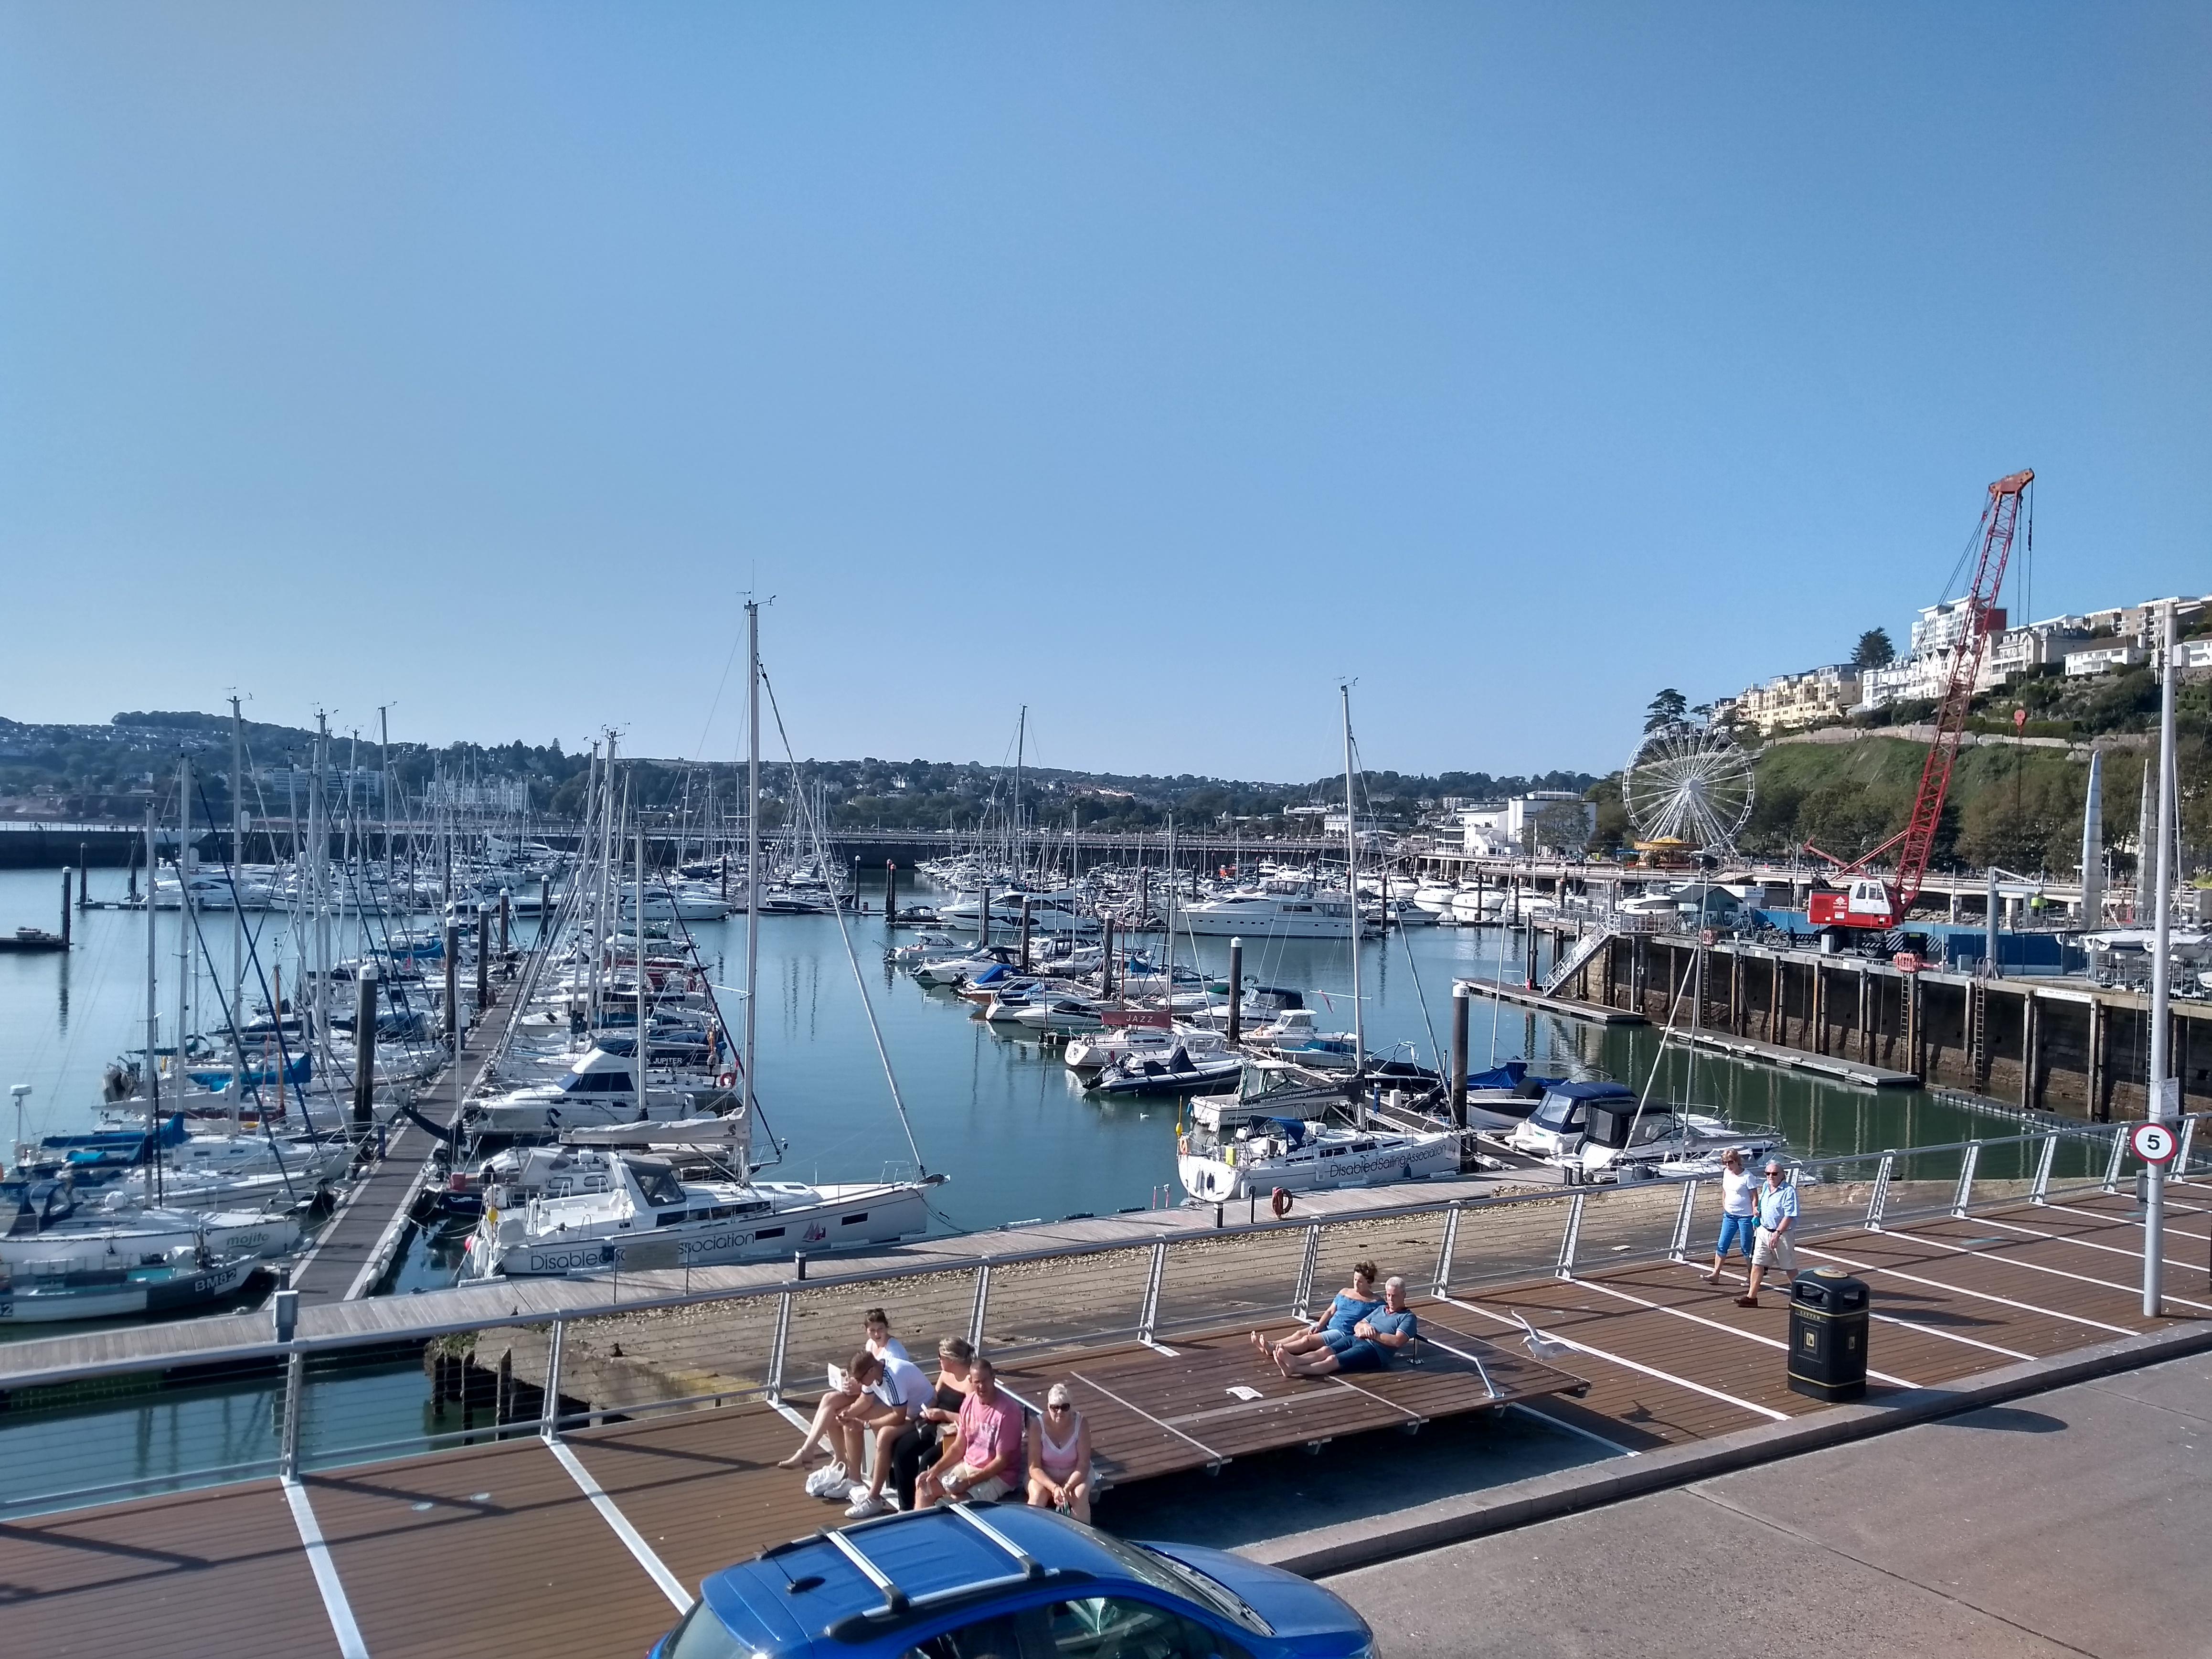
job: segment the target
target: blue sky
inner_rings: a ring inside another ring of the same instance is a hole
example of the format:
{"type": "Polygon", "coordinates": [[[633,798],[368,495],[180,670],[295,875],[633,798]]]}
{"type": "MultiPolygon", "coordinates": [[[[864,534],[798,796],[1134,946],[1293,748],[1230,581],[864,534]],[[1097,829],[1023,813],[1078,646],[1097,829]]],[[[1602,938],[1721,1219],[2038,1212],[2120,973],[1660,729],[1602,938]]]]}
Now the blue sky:
{"type": "Polygon", "coordinates": [[[650,752],[730,755],[742,741],[734,681],[714,706],[748,586],[771,595],[764,647],[802,753],[998,759],[1025,702],[1046,763],[1302,779],[1334,763],[1336,681],[1352,675],[1364,759],[1403,770],[1618,765],[1657,686],[1705,697],[1820,660],[1936,598],[1994,477],[2037,468],[2037,614],[2211,587],[2212,13],[2199,6],[1373,5],[72,4],[0,9],[0,561],[6,569],[7,715],[70,720],[252,694],[256,718],[368,725],[388,702],[398,736],[581,740],[610,722],[650,752]]]}

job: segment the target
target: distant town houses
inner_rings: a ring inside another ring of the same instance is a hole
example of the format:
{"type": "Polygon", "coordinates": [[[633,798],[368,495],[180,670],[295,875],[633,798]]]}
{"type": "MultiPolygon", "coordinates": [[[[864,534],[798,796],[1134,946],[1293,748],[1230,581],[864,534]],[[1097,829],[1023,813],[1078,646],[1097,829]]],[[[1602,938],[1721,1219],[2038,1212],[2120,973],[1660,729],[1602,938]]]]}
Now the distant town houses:
{"type": "MultiPolygon", "coordinates": [[[[1893,661],[1877,665],[1832,665],[1778,677],[1714,705],[1715,718],[1769,734],[1805,728],[1858,714],[1875,714],[1895,703],[1936,700],[1948,684],[1954,654],[1965,641],[1968,602],[1956,599],[1923,608],[1911,628],[1909,650],[1893,661]]],[[[2010,626],[2003,611],[1996,611],[1974,683],[1977,694],[1994,691],[2027,676],[2056,668],[2067,678],[2092,677],[2140,665],[2151,659],[2166,606],[2174,606],[2179,626],[2185,632],[2212,614],[2212,595],[2158,600],[2010,626]]],[[[2178,665],[2186,675],[2212,670],[2212,638],[2179,641],[2178,665]]]]}
{"type": "Polygon", "coordinates": [[[1462,851],[1474,856],[1501,857],[1516,854],[1580,854],[1595,837],[1596,805],[1578,793],[1559,791],[1535,791],[1496,804],[1459,809],[1456,814],[1462,830],[1462,851]]]}

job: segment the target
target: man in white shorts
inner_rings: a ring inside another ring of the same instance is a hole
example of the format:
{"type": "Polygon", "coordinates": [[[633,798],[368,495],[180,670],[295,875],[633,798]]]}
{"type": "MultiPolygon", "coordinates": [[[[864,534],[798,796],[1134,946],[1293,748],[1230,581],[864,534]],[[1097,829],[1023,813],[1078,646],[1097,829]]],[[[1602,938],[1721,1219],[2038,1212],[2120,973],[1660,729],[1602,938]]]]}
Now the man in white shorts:
{"type": "Polygon", "coordinates": [[[1750,1308],[1759,1307],[1758,1296],[1765,1272],[1771,1266],[1795,1277],[1795,1252],[1790,1233],[1800,1212],[1796,1188],[1788,1182],[1784,1167],[1778,1160],[1770,1160],[1765,1167],[1766,1182],[1758,1194],[1759,1225],[1754,1238],[1747,1295],[1737,1299],[1737,1306],[1750,1308]]]}
{"type": "Polygon", "coordinates": [[[917,1484],[917,1508],[926,1508],[942,1499],[971,1498],[988,1502],[1007,1497],[1023,1468],[1026,1448],[1026,1423],[1021,1405],[996,1388],[994,1369],[988,1359],[978,1356],[970,1370],[970,1390],[937,1463],[921,1474],[917,1484]]]}

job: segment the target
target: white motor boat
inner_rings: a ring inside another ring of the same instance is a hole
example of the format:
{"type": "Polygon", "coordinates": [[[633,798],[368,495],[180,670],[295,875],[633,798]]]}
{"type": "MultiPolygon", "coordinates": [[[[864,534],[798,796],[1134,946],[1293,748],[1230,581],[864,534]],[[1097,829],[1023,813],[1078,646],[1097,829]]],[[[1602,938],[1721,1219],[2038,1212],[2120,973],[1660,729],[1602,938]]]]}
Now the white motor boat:
{"type": "Polygon", "coordinates": [[[736,1079],[733,1071],[712,1077],[664,1066],[648,1066],[642,1108],[637,1096],[635,1054],[623,1054],[595,1046],[575,1062],[557,1083],[529,1085],[471,1103],[465,1124],[471,1133],[512,1134],[546,1133],[588,1127],[677,1119],[712,1114],[717,1104],[729,1101],[736,1079]]]}
{"type": "Polygon", "coordinates": [[[1271,1194],[1277,1188],[1293,1192],[1429,1178],[1455,1174],[1460,1167],[1460,1136],[1448,1132],[1419,1133],[1369,1129],[1286,1118],[1248,1121],[1223,1137],[1194,1127],[1179,1141],[1178,1171],[1186,1192],[1203,1203],[1271,1194]]]}
{"type": "Polygon", "coordinates": [[[721,1178],[684,1179],[676,1164],[708,1149],[704,1139],[688,1146],[651,1142],[635,1152],[607,1144],[531,1148],[518,1154],[512,1167],[487,1166],[483,1213],[465,1247],[460,1277],[463,1284],[501,1275],[520,1277],[719,1265],[893,1243],[923,1233],[928,1224],[926,1182],[818,1184],[751,1180],[741,1128],[712,1150],[726,1154],[726,1171],[721,1178]]]}
{"type": "Polygon", "coordinates": [[[1647,1107],[1638,1111],[1632,1103],[1613,1102],[1589,1108],[1583,1138],[1569,1166],[1583,1182],[1678,1179],[1718,1176],[1720,1154],[1730,1149],[1741,1153],[1747,1169],[1759,1169],[1770,1158],[1786,1153],[1786,1143],[1779,1129],[1770,1126],[1736,1126],[1716,1116],[1665,1107],[1647,1107]]]}
{"type": "Polygon", "coordinates": [[[1177,927],[1193,935],[1216,937],[1239,936],[1250,939],[1352,939],[1354,908],[1348,895],[1317,890],[1305,883],[1271,882],[1261,888],[1238,890],[1177,907],[1177,927]]]}
{"type": "Polygon", "coordinates": [[[1126,1056],[1165,1060],[1180,1047],[1194,1060],[1227,1053],[1225,1039],[1220,1033],[1204,1026],[1162,1024],[1157,1025],[1122,1024],[1073,1036],[1064,1047],[1061,1057],[1068,1068],[1079,1073],[1099,1072],[1126,1056]]]}

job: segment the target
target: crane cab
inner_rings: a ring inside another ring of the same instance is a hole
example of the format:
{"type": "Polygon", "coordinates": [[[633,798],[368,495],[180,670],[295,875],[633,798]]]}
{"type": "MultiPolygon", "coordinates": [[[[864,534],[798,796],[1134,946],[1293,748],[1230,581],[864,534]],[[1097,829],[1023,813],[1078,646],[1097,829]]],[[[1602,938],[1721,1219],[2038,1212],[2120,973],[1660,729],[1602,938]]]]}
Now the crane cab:
{"type": "Polygon", "coordinates": [[[1809,919],[1815,927],[1839,927],[1887,929],[1898,924],[1895,901],[1887,884],[1877,878],[1856,877],[1840,891],[1814,891],[1809,897],[1809,919]]]}

